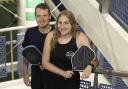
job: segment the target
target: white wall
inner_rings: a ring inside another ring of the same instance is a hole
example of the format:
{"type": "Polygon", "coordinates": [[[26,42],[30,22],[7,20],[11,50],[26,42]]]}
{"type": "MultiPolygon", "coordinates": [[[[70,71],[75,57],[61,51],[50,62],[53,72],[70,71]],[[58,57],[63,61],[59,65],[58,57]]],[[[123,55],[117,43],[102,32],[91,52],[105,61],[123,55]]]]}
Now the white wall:
{"type": "Polygon", "coordinates": [[[115,68],[113,69],[124,71],[128,71],[128,65],[127,67],[128,59],[127,53],[128,51],[128,35],[118,23],[108,14],[101,14],[98,9],[99,9],[99,4],[95,1],[97,0],[81,0],[77,1],[71,0],[61,0],[64,5],[75,14],[76,18],[78,22],[85,31],[89,37],[99,49],[112,65],[115,68]]]}

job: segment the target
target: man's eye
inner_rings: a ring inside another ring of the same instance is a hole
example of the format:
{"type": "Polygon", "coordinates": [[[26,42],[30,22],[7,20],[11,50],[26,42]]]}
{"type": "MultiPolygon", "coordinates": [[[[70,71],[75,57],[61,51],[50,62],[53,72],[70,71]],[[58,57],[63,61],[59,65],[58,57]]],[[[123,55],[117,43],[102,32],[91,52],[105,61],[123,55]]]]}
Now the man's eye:
{"type": "Polygon", "coordinates": [[[40,15],[36,15],[36,17],[40,17],[40,15]]]}

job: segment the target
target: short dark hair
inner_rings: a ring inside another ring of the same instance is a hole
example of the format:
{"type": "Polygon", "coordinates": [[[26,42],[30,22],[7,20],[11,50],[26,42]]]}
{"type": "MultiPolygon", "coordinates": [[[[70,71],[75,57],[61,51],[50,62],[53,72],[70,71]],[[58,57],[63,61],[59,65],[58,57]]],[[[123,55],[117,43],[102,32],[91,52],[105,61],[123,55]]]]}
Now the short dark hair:
{"type": "Polygon", "coordinates": [[[35,9],[35,17],[36,15],[36,10],[37,8],[44,9],[48,9],[48,12],[50,16],[51,14],[50,9],[48,5],[45,3],[41,3],[37,5],[35,9]]]}

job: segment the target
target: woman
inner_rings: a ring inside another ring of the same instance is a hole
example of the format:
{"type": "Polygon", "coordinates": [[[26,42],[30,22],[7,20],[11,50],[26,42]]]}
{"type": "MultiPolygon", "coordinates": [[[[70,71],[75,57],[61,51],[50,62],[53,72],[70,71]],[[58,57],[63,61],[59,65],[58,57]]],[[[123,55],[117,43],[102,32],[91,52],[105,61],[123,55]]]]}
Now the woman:
{"type": "MultiPolygon", "coordinates": [[[[73,71],[72,70],[71,62],[70,59],[67,58],[66,55],[69,52],[74,52],[79,48],[84,45],[90,47],[90,44],[86,35],[83,33],[76,30],[76,24],[77,24],[74,16],[72,12],[68,10],[63,10],[59,15],[57,19],[56,24],[55,30],[49,33],[46,38],[44,46],[42,62],[42,66],[43,66],[45,70],[44,71],[44,79],[45,83],[44,85],[45,89],[79,89],[80,77],[79,72],[73,71]]],[[[84,78],[90,77],[89,76],[90,74],[94,66],[95,67],[96,67],[98,63],[97,59],[96,61],[94,61],[86,67],[81,77],[84,78]]]]}

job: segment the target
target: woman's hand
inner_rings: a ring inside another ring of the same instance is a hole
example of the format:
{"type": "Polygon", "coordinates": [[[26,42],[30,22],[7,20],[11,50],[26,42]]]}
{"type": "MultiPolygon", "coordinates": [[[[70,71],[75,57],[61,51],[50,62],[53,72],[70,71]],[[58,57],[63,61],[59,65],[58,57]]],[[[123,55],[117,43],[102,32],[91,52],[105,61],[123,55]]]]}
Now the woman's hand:
{"type": "Polygon", "coordinates": [[[66,79],[67,79],[71,78],[74,74],[74,72],[72,71],[64,71],[61,75],[66,79]]]}
{"type": "Polygon", "coordinates": [[[43,72],[44,68],[42,65],[39,65],[40,68],[43,72]]]}
{"type": "Polygon", "coordinates": [[[88,65],[84,70],[82,73],[81,78],[82,79],[89,78],[90,75],[92,70],[92,66],[90,65],[88,65]]]}

